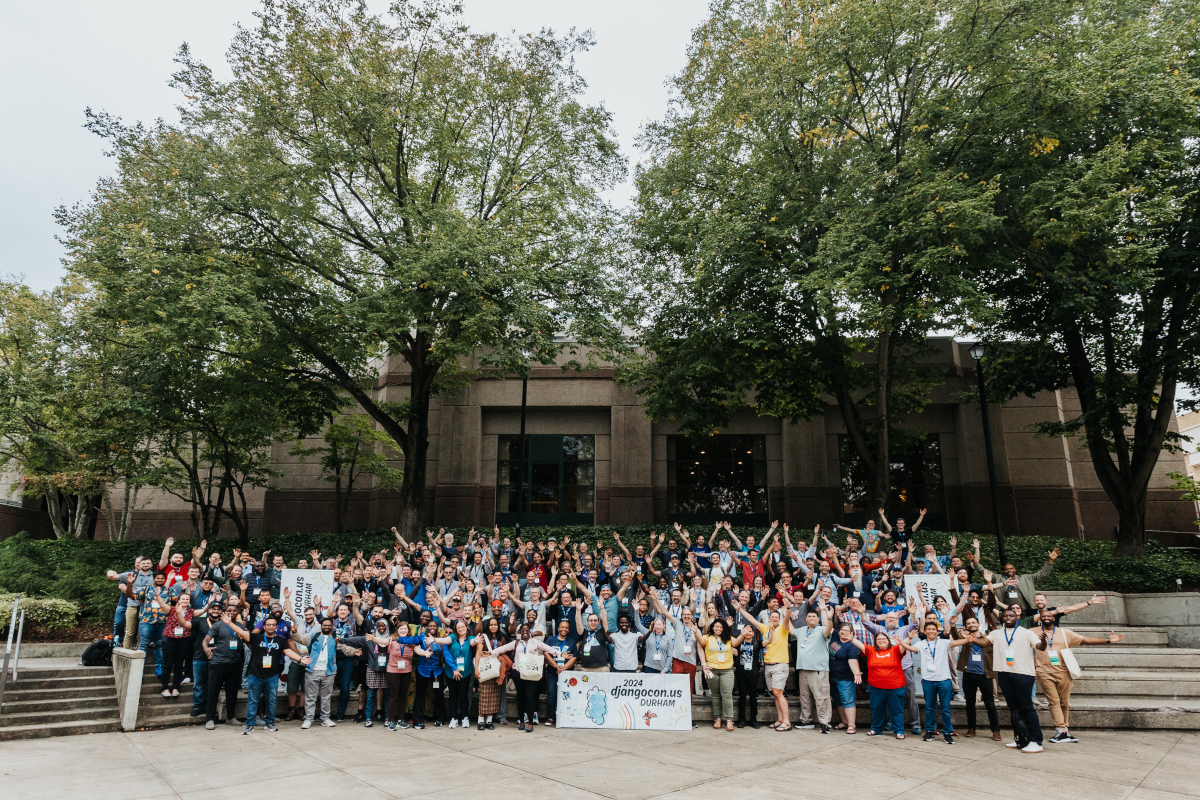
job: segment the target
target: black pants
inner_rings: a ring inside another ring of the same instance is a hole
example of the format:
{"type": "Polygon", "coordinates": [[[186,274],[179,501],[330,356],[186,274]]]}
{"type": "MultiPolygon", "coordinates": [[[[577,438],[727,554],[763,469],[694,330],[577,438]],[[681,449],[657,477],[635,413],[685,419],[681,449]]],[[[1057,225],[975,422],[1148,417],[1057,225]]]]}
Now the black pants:
{"type": "Polygon", "coordinates": [[[995,704],[992,682],[986,675],[969,672],[962,672],[962,687],[966,700],[966,716],[968,729],[976,729],[976,691],[978,690],[988,715],[990,728],[994,733],[1000,730],[997,711],[995,704]]]}
{"type": "Polygon", "coordinates": [[[532,721],[532,717],[537,713],[539,692],[541,680],[527,680],[517,676],[515,679],[519,719],[532,721]]]}
{"type": "Polygon", "coordinates": [[[467,676],[460,679],[450,679],[449,684],[450,704],[450,715],[451,719],[461,720],[469,717],[470,697],[469,691],[471,678],[467,676]]]}
{"type": "Polygon", "coordinates": [[[749,721],[757,721],[759,679],[761,667],[748,670],[744,669],[739,665],[735,670],[735,689],[738,693],[738,720],[747,722],[746,707],[749,703],[749,721]]]}
{"type": "Polygon", "coordinates": [[[241,684],[241,675],[242,665],[240,660],[232,663],[214,663],[210,661],[208,667],[208,678],[206,690],[207,696],[207,708],[206,721],[219,722],[217,714],[219,691],[224,687],[225,695],[226,719],[235,719],[235,712],[237,700],[237,694],[241,684]]]}
{"type": "Polygon", "coordinates": [[[414,723],[423,724],[425,720],[426,699],[428,691],[432,691],[434,703],[433,719],[442,720],[446,715],[446,707],[444,695],[444,675],[439,673],[433,676],[422,676],[418,672],[415,676],[416,685],[413,714],[414,723]],[[438,683],[437,687],[433,687],[434,682],[438,683]]]}
{"type": "Polygon", "coordinates": [[[193,648],[191,637],[180,638],[162,637],[162,665],[161,682],[163,690],[172,689],[179,690],[184,676],[191,677],[191,671],[183,671],[193,648]]]}
{"type": "Polygon", "coordinates": [[[388,672],[387,676],[388,686],[388,718],[395,723],[407,717],[406,710],[408,693],[412,674],[411,672],[397,673],[388,672]]]}
{"type": "Polygon", "coordinates": [[[1041,745],[1043,738],[1037,713],[1033,704],[1032,695],[1035,682],[1034,676],[1004,672],[997,674],[997,682],[1010,712],[1015,741],[1022,748],[1031,741],[1041,745]]]}

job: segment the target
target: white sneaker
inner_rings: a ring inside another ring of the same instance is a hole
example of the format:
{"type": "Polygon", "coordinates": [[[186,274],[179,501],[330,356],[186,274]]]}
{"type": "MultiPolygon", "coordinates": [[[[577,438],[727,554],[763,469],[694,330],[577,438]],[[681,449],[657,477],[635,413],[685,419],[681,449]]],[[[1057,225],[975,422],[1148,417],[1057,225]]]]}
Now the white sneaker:
{"type": "Polygon", "coordinates": [[[312,720],[306,718],[302,723],[300,727],[302,730],[306,730],[310,728],[312,724],[312,720]]]}
{"type": "Polygon", "coordinates": [[[1016,741],[1005,743],[1005,747],[1009,748],[1018,749],[1021,747],[1016,741]]]}
{"type": "Polygon", "coordinates": [[[330,728],[336,726],[336,722],[329,718],[325,718],[320,721],[320,726],[330,728]]]}
{"type": "Polygon", "coordinates": [[[965,702],[966,698],[962,693],[953,696],[952,700],[959,702],[965,702]]]}
{"type": "Polygon", "coordinates": [[[538,715],[534,714],[532,720],[532,724],[536,726],[539,725],[538,715]]]}
{"type": "Polygon", "coordinates": [[[459,721],[455,718],[451,718],[449,725],[449,729],[456,729],[459,725],[459,721]]]}
{"type": "Polygon", "coordinates": [[[1043,752],[1044,749],[1042,745],[1032,741],[1020,750],[1021,752],[1028,753],[1038,753],[1043,752]]]}
{"type": "Polygon", "coordinates": [[[461,721],[461,726],[464,730],[470,727],[469,718],[464,717],[461,721]]]}

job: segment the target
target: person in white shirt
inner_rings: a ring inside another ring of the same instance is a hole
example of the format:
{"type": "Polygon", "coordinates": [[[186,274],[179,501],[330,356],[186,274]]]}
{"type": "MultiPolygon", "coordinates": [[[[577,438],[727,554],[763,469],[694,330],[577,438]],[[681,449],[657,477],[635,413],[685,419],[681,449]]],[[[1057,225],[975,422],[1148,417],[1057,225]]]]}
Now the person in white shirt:
{"type": "Polygon", "coordinates": [[[939,638],[940,627],[936,621],[927,621],[923,627],[924,637],[915,647],[913,640],[917,631],[911,631],[907,640],[901,640],[901,647],[920,656],[920,670],[925,701],[925,728],[924,741],[934,740],[940,708],[940,725],[945,743],[954,745],[950,703],[953,694],[951,680],[950,649],[969,643],[970,638],[958,639],[939,638]]]}

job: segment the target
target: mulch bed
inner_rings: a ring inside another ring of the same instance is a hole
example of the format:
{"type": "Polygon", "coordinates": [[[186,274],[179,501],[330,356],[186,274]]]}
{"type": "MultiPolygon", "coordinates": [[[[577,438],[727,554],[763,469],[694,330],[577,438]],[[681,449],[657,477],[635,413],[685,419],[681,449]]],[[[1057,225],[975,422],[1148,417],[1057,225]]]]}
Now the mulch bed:
{"type": "Polygon", "coordinates": [[[54,643],[91,642],[99,638],[112,635],[112,623],[86,623],[75,627],[63,629],[47,630],[27,625],[23,633],[23,641],[34,643],[54,643]]]}

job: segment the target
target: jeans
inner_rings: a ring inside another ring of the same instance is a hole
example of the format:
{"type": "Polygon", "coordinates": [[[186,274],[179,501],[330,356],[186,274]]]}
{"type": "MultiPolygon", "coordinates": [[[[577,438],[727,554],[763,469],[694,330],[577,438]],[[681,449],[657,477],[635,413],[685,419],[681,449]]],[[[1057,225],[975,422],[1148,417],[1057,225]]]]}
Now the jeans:
{"type": "Polygon", "coordinates": [[[246,723],[247,728],[253,728],[256,724],[255,720],[259,709],[260,697],[265,708],[264,718],[267,725],[273,725],[276,721],[276,709],[278,693],[279,676],[275,675],[265,678],[249,675],[247,679],[247,700],[246,723]]]}
{"type": "Polygon", "coordinates": [[[545,679],[546,699],[546,712],[547,720],[556,720],[558,683],[558,673],[553,669],[547,666],[545,679]]]}
{"type": "Polygon", "coordinates": [[[126,611],[126,606],[119,606],[115,609],[113,621],[113,638],[114,646],[119,647],[123,645],[123,641],[125,629],[126,611]]]}
{"type": "Polygon", "coordinates": [[[952,682],[948,679],[937,681],[931,681],[922,679],[925,702],[925,733],[933,733],[936,726],[937,715],[940,707],[941,729],[944,734],[949,734],[953,732],[950,703],[953,695],[952,682]]]}
{"type": "Polygon", "coordinates": [[[376,695],[381,692],[383,698],[379,703],[380,708],[384,713],[385,721],[392,719],[387,715],[388,701],[388,690],[367,688],[367,693],[365,707],[365,714],[367,719],[372,719],[376,710],[376,695]]]}
{"type": "Polygon", "coordinates": [[[161,682],[163,690],[172,689],[178,690],[185,674],[184,666],[186,657],[191,653],[193,645],[191,637],[180,638],[164,637],[161,640],[161,647],[163,667],[161,671],[161,682]]]}
{"type": "Polygon", "coordinates": [[[149,653],[149,648],[154,648],[155,654],[156,674],[161,675],[163,666],[162,641],[165,623],[156,623],[140,622],[138,626],[139,650],[145,653],[149,653]]]}
{"type": "Polygon", "coordinates": [[[907,687],[888,689],[869,687],[871,714],[871,730],[877,734],[881,733],[886,723],[891,729],[896,734],[905,734],[904,719],[904,704],[907,687]]]}
{"type": "Polygon", "coordinates": [[[218,714],[218,705],[220,692],[223,687],[225,691],[225,698],[226,720],[234,720],[242,665],[240,660],[236,662],[208,663],[208,676],[206,693],[207,697],[207,714],[206,721],[219,721],[218,714]]]}
{"type": "Polygon", "coordinates": [[[209,662],[204,660],[192,659],[192,676],[193,680],[192,695],[192,711],[197,714],[206,710],[206,689],[208,681],[208,672],[209,662]]]}
{"type": "Polygon", "coordinates": [[[1022,748],[1031,741],[1041,745],[1043,740],[1039,719],[1032,698],[1032,688],[1035,684],[1034,676],[999,671],[997,675],[997,682],[1009,708],[1016,743],[1022,748]]]}
{"type": "Polygon", "coordinates": [[[336,662],[336,684],[339,690],[337,705],[337,717],[342,717],[345,713],[352,693],[353,675],[357,662],[355,657],[337,657],[336,662]]]}
{"type": "Polygon", "coordinates": [[[962,675],[962,685],[966,701],[967,729],[974,729],[976,725],[976,708],[975,703],[976,693],[978,689],[987,712],[990,728],[994,733],[999,731],[998,715],[994,700],[992,680],[987,678],[985,674],[981,674],[964,671],[962,675]]]}

